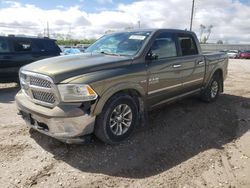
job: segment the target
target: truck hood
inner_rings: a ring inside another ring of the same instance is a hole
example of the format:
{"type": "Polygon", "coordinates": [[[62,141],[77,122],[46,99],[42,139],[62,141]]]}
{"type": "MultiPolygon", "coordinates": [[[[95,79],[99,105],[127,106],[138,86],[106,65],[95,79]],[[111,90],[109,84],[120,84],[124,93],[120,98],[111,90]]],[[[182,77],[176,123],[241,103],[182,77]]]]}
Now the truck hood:
{"type": "Polygon", "coordinates": [[[86,54],[61,56],[40,60],[22,67],[22,70],[39,73],[50,76],[56,84],[66,79],[76,76],[100,70],[107,69],[111,69],[132,63],[132,58],[127,56],[118,56],[110,55],[98,54],[84,53],[86,54]]]}

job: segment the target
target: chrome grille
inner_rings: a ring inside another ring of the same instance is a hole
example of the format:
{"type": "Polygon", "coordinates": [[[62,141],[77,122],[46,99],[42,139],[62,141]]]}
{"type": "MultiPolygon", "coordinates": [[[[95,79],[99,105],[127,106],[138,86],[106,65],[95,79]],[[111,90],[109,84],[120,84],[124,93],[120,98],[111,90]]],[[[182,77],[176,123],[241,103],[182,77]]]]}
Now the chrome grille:
{"type": "Polygon", "coordinates": [[[40,101],[44,101],[44,102],[52,104],[55,103],[55,98],[53,93],[49,93],[40,91],[32,91],[33,97],[35,99],[40,101]]]}
{"type": "Polygon", "coordinates": [[[58,101],[57,89],[53,83],[53,80],[49,77],[48,76],[21,70],[20,73],[20,81],[22,89],[23,92],[35,103],[42,104],[40,105],[48,106],[52,107],[56,105],[58,101]]]}
{"type": "Polygon", "coordinates": [[[39,86],[40,87],[51,88],[51,84],[53,84],[49,81],[41,78],[33,77],[35,76],[30,76],[30,85],[39,86]]]}

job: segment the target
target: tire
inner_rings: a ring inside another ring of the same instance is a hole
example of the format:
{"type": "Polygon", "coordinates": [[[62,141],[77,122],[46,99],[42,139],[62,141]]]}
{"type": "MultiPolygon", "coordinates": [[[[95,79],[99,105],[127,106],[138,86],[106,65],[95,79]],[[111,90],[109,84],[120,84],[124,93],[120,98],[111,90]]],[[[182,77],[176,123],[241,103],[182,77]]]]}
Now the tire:
{"type": "Polygon", "coordinates": [[[129,137],[134,129],[139,120],[138,106],[132,97],[126,94],[119,93],[111,97],[104,106],[104,107],[100,115],[97,116],[95,128],[95,135],[102,141],[109,144],[115,144],[123,141],[129,137]]]}
{"type": "Polygon", "coordinates": [[[223,82],[222,77],[218,74],[214,74],[210,82],[209,81],[209,85],[206,88],[202,93],[201,95],[201,99],[206,102],[213,102],[217,99],[220,94],[222,90],[223,82]]]}

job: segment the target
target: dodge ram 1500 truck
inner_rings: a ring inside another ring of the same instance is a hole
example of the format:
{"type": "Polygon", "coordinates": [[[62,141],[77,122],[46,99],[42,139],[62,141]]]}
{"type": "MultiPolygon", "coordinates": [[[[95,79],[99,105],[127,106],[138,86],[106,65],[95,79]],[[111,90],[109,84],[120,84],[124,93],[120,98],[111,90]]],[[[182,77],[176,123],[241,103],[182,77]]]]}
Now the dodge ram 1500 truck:
{"type": "Polygon", "coordinates": [[[227,75],[228,57],[223,53],[212,53],[202,54],[196,35],[192,32],[180,30],[164,29],[147,29],[115,33],[103,36],[87,49],[85,54],[50,58],[27,65],[21,68],[19,73],[21,90],[16,96],[16,103],[20,114],[30,127],[38,131],[67,143],[75,143],[84,141],[85,136],[93,133],[101,140],[107,143],[112,144],[122,141],[129,137],[137,124],[146,117],[146,112],[159,105],[192,95],[198,95],[207,102],[215,101],[223,89],[223,83],[227,75]]]}

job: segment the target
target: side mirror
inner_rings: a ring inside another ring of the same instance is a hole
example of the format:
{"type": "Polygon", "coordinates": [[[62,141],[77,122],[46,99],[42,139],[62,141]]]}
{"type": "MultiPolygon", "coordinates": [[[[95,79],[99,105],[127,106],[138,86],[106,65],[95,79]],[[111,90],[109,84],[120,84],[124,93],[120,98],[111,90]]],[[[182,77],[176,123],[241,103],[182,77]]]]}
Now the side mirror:
{"type": "Polygon", "coordinates": [[[146,59],[149,60],[157,60],[158,59],[158,55],[154,53],[151,51],[147,54],[146,59]]]}

